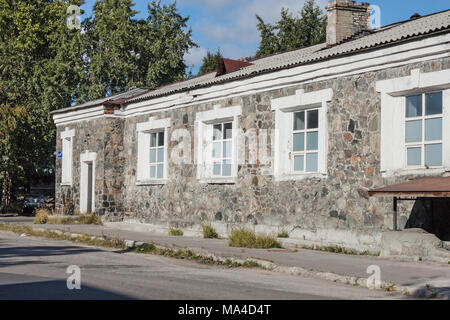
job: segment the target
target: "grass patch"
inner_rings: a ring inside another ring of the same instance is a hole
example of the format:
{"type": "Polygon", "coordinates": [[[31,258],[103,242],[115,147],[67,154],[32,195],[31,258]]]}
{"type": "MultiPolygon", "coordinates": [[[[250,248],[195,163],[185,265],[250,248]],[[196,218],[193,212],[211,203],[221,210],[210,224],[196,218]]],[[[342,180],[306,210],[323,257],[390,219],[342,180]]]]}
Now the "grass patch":
{"type": "Polygon", "coordinates": [[[173,236],[183,236],[183,231],[179,229],[174,228],[170,228],[168,234],[168,235],[173,236]]]}
{"type": "Polygon", "coordinates": [[[281,238],[289,238],[289,235],[287,231],[283,230],[278,234],[278,236],[276,237],[281,238]]]}
{"type": "Polygon", "coordinates": [[[28,226],[23,226],[7,224],[0,224],[0,231],[9,231],[18,234],[24,234],[28,236],[44,238],[51,239],[51,240],[68,241],[85,244],[87,245],[103,247],[119,249],[125,249],[126,247],[124,241],[119,239],[109,239],[90,236],[91,235],[81,234],[77,237],[72,237],[72,235],[68,233],[57,232],[46,230],[47,231],[36,230],[28,226]]]}
{"type": "Polygon", "coordinates": [[[243,267],[244,268],[260,268],[265,269],[264,267],[255,261],[251,260],[247,260],[242,263],[234,261],[230,259],[221,260],[215,259],[213,257],[201,255],[197,254],[191,250],[187,249],[180,249],[160,248],[153,244],[145,243],[133,249],[135,253],[156,255],[178,259],[194,261],[204,264],[226,266],[226,267],[235,268],[243,267]]]}
{"type": "Polygon", "coordinates": [[[334,253],[352,255],[363,255],[380,256],[380,252],[378,252],[374,254],[368,251],[359,251],[338,246],[331,245],[329,246],[318,246],[314,245],[312,246],[302,246],[303,249],[321,251],[334,253]]]}
{"type": "Polygon", "coordinates": [[[210,225],[202,225],[203,234],[203,238],[206,239],[218,239],[219,237],[219,236],[215,229],[210,225]]]}
{"type": "Polygon", "coordinates": [[[268,235],[256,235],[252,230],[244,229],[237,229],[232,231],[228,242],[229,246],[234,247],[257,248],[261,249],[276,248],[282,248],[281,244],[272,236],[268,235]]]}
{"type": "Polygon", "coordinates": [[[48,217],[47,225],[48,224],[71,225],[102,225],[102,221],[101,220],[98,216],[93,213],[82,215],[70,217],[64,217],[52,216],[48,217]]]}
{"type": "Polygon", "coordinates": [[[51,212],[47,209],[41,208],[39,208],[35,210],[35,213],[34,224],[45,224],[48,222],[51,212]]]}

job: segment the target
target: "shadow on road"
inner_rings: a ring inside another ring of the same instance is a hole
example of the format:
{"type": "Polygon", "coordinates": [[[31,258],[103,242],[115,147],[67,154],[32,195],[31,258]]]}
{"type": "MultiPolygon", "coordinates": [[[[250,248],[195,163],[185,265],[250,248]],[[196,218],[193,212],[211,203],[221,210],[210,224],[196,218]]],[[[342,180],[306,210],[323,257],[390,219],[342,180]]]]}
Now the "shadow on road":
{"type": "Polygon", "coordinates": [[[82,285],[81,290],[71,290],[67,289],[66,281],[61,280],[56,280],[52,281],[48,281],[0,285],[0,300],[131,300],[133,298],[120,294],[88,286],[82,285]]]}

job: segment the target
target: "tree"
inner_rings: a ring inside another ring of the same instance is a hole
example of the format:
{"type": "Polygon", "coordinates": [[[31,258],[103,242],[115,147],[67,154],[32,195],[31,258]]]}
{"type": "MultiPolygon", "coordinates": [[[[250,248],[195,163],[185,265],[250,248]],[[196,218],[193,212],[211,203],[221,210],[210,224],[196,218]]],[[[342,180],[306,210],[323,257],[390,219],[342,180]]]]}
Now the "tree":
{"type": "Polygon", "coordinates": [[[202,61],[202,65],[200,67],[198,75],[200,75],[215,71],[218,69],[220,61],[224,58],[223,57],[219,49],[218,48],[216,53],[212,53],[208,51],[206,56],[204,57],[202,61]]]}
{"type": "MultiPolygon", "coordinates": [[[[38,180],[49,169],[54,168],[54,162],[51,156],[54,150],[55,130],[50,114],[53,110],[71,105],[83,72],[82,50],[81,41],[83,35],[77,30],[70,30],[66,24],[68,1],[34,0],[30,1],[12,0],[0,0],[0,104],[1,108],[0,127],[3,132],[0,151],[0,158],[5,159],[2,164],[0,179],[0,185],[2,185],[3,203],[9,203],[15,189],[20,186],[28,186],[32,180],[38,180]]],[[[84,2],[80,0],[70,2],[80,5],[84,2]]]]}
{"type": "Polygon", "coordinates": [[[134,87],[156,87],[183,79],[185,75],[186,67],[183,58],[190,48],[197,45],[191,40],[192,32],[189,28],[186,31],[188,18],[182,17],[177,11],[176,4],[166,5],[161,5],[160,1],[152,1],[148,6],[148,18],[139,20],[134,19],[137,12],[132,9],[134,5],[131,0],[102,0],[96,2],[94,8],[94,18],[87,19],[84,24],[89,41],[87,45],[86,56],[88,57],[86,77],[82,85],[82,101],[91,100],[122,92],[134,87]]]}
{"type": "Polygon", "coordinates": [[[317,44],[326,40],[326,17],[320,8],[315,4],[314,0],[307,0],[300,12],[300,16],[296,17],[286,9],[281,9],[281,18],[277,23],[273,24],[265,23],[261,17],[257,15],[258,23],[257,28],[260,33],[260,43],[255,57],[260,57],[279,52],[283,52],[308,46],[317,44]]]}

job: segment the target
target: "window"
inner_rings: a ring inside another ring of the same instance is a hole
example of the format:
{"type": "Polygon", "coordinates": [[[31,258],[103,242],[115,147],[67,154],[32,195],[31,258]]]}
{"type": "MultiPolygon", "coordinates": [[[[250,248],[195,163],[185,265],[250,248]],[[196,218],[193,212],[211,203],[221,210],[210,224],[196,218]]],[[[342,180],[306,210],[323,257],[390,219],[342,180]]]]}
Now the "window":
{"type": "Polygon", "coordinates": [[[406,123],[405,128],[406,162],[408,167],[439,167],[443,165],[443,100],[442,91],[410,96],[406,97],[406,111],[405,118],[406,123]]]}
{"type": "Polygon", "coordinates": [[[213,176],[224,177],[231,177],[232,173],[232,161],[233,155],[232,148],[233,144],[232,137],[232,122],[227,122],[213,125],[213,146],[212,150],[213,166],[213,176]]]}
{"type": "Polygon", "coordinates": [[[238,118],[242,113],[242,108],[238,106],[227,107],[223,108],[218,105],[211,110],[196,113],[195,136],[195,145],[197,165],[197,178],[201,183],[222,184],[230,184],[235,183],[235,178],[237,177],[238,165],[240,157],[238,153],[239,140],[238,129],[238,118]]]}
{"type": "Polygon", "coordinates": [[[67,127],[66,130],[61,133],[62,145],[62,164],[61,183],[64,185],[72,185],[72,177],[73,155],[73,138],[75,135],[75,130],[69,130],[67,127]]]}
{"type": "Polygon", "coordinates": [[[170,119],[155,120],[154,118],[150,118],[148,122],[137,124],[138,142],[137,167],[137,184],[142,185],[163,184],[167,181],[168,173],[168,152],[167,148],[168,142],[168,129],[170,126],[170,119]]]}
{"type": "Polygon", "coordinates": [[[163,179],[164,177],[165,150],[165,135],[164,131],[150,133],[150,179],[163,179]]]}
{"type": "Polygon", "coordinates": [[[274,158],[273,169],[275,180],[282,181],[299,180],[312,177],[319,178],[326,177],[327,173],[328,141],[327,103],[333,99],[333,89],[325,89],[306,93],[302,90],[298,90],[295,95],[273,99],[271,108],[275,113],[274,158]]]}
{"type": "Polygon", "coordinates": [[[297,173],[302,172],[318,172],[319,133],[319,111],[317,110],[312,110],[297,112],[293,113],[293,146],[292,151],[293,155],[292,160],[293,171],[297,173]]]}
{"type": "MultiPolygon", "coordinates": [[[[450,121],[450,69],[430,72],[423,72],[419,69],[412,69],[409,74],[402,77],[377,81],[376,90],[381,93],[380,138],[379,142],[380,156],[380,172],[383,177],[389,177],[403,175],[440,175],[446,172],[450,172],[450,138],[448,134],[450,121]]],[[[373,133],[369,137],[372,146],[377,146],[377,130],[372,130],[373,133]]]]}

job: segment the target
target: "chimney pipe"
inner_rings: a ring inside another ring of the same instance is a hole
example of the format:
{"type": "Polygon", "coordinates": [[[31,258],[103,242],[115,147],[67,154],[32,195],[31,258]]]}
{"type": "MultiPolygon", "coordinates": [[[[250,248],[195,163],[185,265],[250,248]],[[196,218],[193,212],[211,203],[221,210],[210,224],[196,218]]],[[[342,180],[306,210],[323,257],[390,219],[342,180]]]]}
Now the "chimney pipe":
{"type": "Polygon", "coordinates": [[[350,37],[364,30],[370,30],[370,17],[371,9],[369,3],[365,3],[358,4],[354,1],[338,0],[333,0],[328,2],[326,9],[328,12],[327,37],[327,45],[331,46],[337,44],[350,37]]]}

